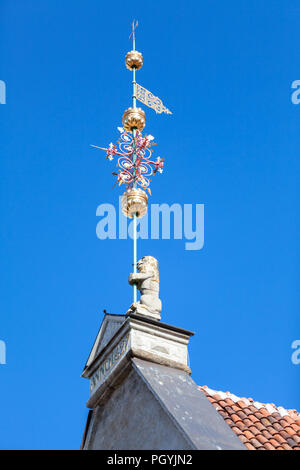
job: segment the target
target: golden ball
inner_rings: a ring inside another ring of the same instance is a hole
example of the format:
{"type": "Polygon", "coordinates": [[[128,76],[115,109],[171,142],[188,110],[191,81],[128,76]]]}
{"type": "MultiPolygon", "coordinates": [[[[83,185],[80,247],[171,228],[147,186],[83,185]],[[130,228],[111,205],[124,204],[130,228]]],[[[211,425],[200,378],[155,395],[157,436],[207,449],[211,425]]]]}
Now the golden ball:
{"type": "Polygon", "coordinates": [[[141,53],[137,51],[131,51],[127,53],[125,57],[125,64],[127,68],[127,69],[132,70],[135,68],[137,70],[138,70],[142,67],[143,63],[143,57],[141,53]]]}

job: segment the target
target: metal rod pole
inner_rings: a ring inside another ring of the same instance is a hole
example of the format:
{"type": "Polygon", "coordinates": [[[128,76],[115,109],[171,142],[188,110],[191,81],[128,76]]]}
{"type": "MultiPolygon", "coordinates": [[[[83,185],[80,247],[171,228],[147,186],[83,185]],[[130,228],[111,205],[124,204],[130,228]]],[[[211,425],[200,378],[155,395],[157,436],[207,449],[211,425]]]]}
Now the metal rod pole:
{"type": "MultiPolygon", "coordinates": [[[[137,215],[135,212],[133,215],[133,272],[136,273],[137,271],[137,215]]],[[[133,71],[133,108],[137,107],[136,106],[136,86],[135,73],[136,71],[134,66],[133,71]]],[[[136,143],[136,128],[132,128],[133,140],[133,165],[136,161],[136,153],[135,149],[136,143]]],[[[137,288],[136,284],[133,284],[133,302],[137,302],[137,288]]],[[[135,169],[134,171],[133,187],[136,188],[135,169]]],[[[133,50],[135,50],[135,39],[133,34],[133,50]]]]}
{"type": "MultiPolygon", "coordinates": [[[[137,215],[135,212],[133,215],[133,272],[136,273],[137,271],[137,215]]],[[[133,163],[135,164],[136,159],[135,146],[136,129],[135,128],[132,130],[133,134],[133,163]]],[[[133,284],[133,302],[137,302],[137,288],[136,284],[133,284]]],[[[134,177],[133,186],[134,188],[136,187],[135,174],[134,177]]]]}
{"type": "MultiPolygon", "coordinates": [[[[137,218],[135,213],[133,216],[133,272],[136,273],[137,271],[137,241],[136,236],[137,218]]],[[[133,284],[133,302],[135,303],[137,300],[137,285],[135,284],[133,284]]]]}
{"type": "Polygon", "coordinates": [[[135,33],[134,28],[135,30],[134,24],[133,22],[133,32],[132,36],[134,37],[132,37],[133,43],[133,50],[135,50],[135,33]]]}

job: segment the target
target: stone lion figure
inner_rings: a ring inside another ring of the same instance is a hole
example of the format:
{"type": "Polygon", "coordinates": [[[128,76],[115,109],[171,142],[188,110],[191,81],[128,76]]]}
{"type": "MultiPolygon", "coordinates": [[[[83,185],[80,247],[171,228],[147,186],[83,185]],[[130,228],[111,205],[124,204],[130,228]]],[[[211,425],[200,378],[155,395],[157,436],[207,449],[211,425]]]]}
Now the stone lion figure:
{"type": "Polygon", "coordinates": [[[136,313],[159,320],[160,320],[161,316],[162,304],[159,298],[159,275],[158,262],[153,256],[145,256],[137,262],[138,273],[131,273],[129,276],[129,284],[131,285],[136,284],[141,295],[139,301],[132,304],[128,312],[128,313],[133,311],[136,313]]]}

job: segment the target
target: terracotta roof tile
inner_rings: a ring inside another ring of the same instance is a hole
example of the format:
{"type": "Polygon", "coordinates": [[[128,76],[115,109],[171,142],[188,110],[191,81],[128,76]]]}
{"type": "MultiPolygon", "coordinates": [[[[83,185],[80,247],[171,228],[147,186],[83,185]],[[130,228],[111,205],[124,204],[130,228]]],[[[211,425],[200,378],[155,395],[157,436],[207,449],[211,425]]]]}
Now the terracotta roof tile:
{"type": "Polygon", "coordinates": [[[293,419],[289,416],[285,416],[284,419],[287,423],[292,424],[293,424],[295,420],[293,419]]]}
{"type": "Polygon", "coordinates": [[[280,434],[285,440],[291,436],[284,430],[282,430],[281,429],[280,434]]]}
{"type": "Polygon", "coordinates": [[[253,414],[251,414],[247,417],[254,423],[259,422],[259,419],[253,414]]]}
{"type": "Polygon", "coordinates": [[[283,431],[284,428],[276,421],[273,420],[272,422],[269,418],[269,420],[272,424],[272,428],[276,430],[277,431],[281,431],[279,432],[283,431]]]}
{"type": "Polygon", "coordinates": [[[292,450],[292,447],[288,444],[287,443],[283,444],[284,451],[285,450],[292,450]]]}
{"type": "Polygon", "coordinates": [[[250,440],[252,438],[254,438],[254,434],[249,430],[245,430],[244,433],[244,434],[246,437],[246,438],[250,440]]]}
{"type": "Polygon", "coordinates": [[[257,439],[253,438],[254,439],[250,439],[251,444],[256,448],[262,447],[261,446],[261,444],[257,439]]]}
{"type": "Polygon", "coordinates": [[[238,411],[237,414],[239,418],[243,420],[247,419],[247,414],[246,414],[242,411],[238,411]]]}
{"type": "Polygon", "coordinates": [[[223,408],[227,406],[226,402],[224,400],[220,400],[218,403],[220,407],[221,406],[223,408]]]}
{"type": "Polygon", "coordinates": [[[231,417],[232,420],[236,423],[239,421],[241,421],[241,417],[240,416],[236,414],[232,414],[231,417]]]}
{"type": "Polygon", "coordinates": [[[279,442],[273,438],[271,438],[269,442],[275,447],[275,449],[280,446],[279,442]]]}
{"type": "Polygon", "coordinates": [[[233,399],[232,401],[230,398],[226,398],[225,403],[226,401],[227,405],[231,405],[230,406],[234,405],[233,399]]]}
{"type": "Polygon", "coordinates": [[[261,420],[264,416],[263,414],[258,411],[257,411],[253,414],[259,419],[257,420],[261,420]]]}
{"type": "Polygon", "coordinates": [[[270,430],[264,428],[262,431],[261,430],[263,436],[268,440],[270,440],[272,438],[272,434],[268,431],[270,430]]]}
{"type": "Polygon", "coordinates": [[[233,406],[232,404],[232,408],[234,412],[240,411],[240,407],[234,404],[233,406]]]}
{"type": "Polygon", "coordinates": [[[234,413],[234,411],[231,406],[228,406],[228,405],[224,407],[225,411],[230,415],[234,413]]]}
{"type": "Polygon", "coordinates": [[[268,442],[264,444],[264,447],[268,450],[275,450],[274,446],[271,446],[273,445],[269,442],[268,442]]]}
{"type": "Polygon", "coordinates": [[[261,421],[266,427],[271,426],[271,422],[268,420],[269,419],[265,417],[261,419],[261,421]]]}
{"type": "Polygon", "coordinates": [[[232,428],[233,423],[231,419],[229,418],[225,418],[226,423],[230,425],[232,428]]]}
{"type": "Polygon", "coordinates": [[[242,433],[241,429],[236,426],[232,426],[232,430],[236,433],[234,434],[240,435],[242,433]]]}
{"type": "Polygon", "coordinates": [[[252,425],[253,424],[251,420],[248,418],[244,419],[243,421],[246,425],[248,427],[252,425]]]}
{"type": "Polygon", "coordinates": [[[247,408],[247,404],[245,403],[241,400],[240,399],[237,403],[242,409],[245,408],[247,408]]]}
{"type": "Polygon", "coordinates": [[[260,435],[260,431],[254,426],[250,426],[249,429],[256,437],[259,433],[260,435]]]}
{"type": "Polygon", "coordinates": [[[288,410],[281,407],[276,407],[273,403],[265,404],[255,401],[251,398],[241,398],[228,392],[218,392],[211,389],[206,386],[199,387],[205,394],[209,400],[233,431],[249,450],[300,450],[300,414],[295,410],[288,410]]]}
{"type": "Polygon", "coordinates": [[[268,439],[261,434],[260,433],[257,437],[257,440],[262,444],[264,444],[268,442],[268,439]]]}
{"type": "Polygon", "coordinates": [[[240,440],[244,443],[248,442],[248,440],[244,434],[243,433],[239,435],[240,440]]]}
{"type": "Polygon", "coordinates": [[[297,444],[294,440],[293,438],[288,438],[286,441],[292,448],[296,446],[297,446],[297,444]]]}
{"type": "Polygon", "coordinates": [[[299,429],[299,425],[298,427],[295,423],[291,423],[290,426],[290,427],[294,429],[295,432],[296,430],[296,434],[297,433],[299,429]]]}
{"type": "MultiPolygon", "coordinates": [[[[266,428],[268,431],[272,436],[278,432],[279,431],[273,428],[273,427],[269,425],[269,426],[266,427],[266,428]]],[[[281,432],[283,432],[282,429],[281,432]]]]}
{"type": "Polygon", "coordinates": [[[292,427],[290,427],[288,426],[283,429],[291,436],[292,436],[296,433],[295,432],[292,427]]]}
{"type": "Polygon", "coordinates": [[[298,433],[293,435],[293,439],[298,445],[300,442],[300,434],[298,430],[298,433]]]}
{"type": "Polygon", "coordinates": [[[270,414],[265,408],[261,408],[260,411],[264,416],[269,416],[270,414]]]}
{"type": "Polygon", "coordinates": [[[275,423],[278,427],[279,426],[278,423],[278,419],[277,419],[272,415],[271,415],[267,418],[273,426],[275,423]]]}
{"type": "Polygon", "coordinates": [[[250,450],[256,450],[256,449],[251,443],[247,442],[245,444],[249,451],[250,450]]]}
{"type": "Polygon", "coordinates": [[[239,428],[239,429],[243,431],[243,430],[247,429],[247,427],[242,421],[238,421],[240,422],[235,423],[235,426],[239,428]]]}
{"type": "Polygon", "coordinates": [[[289,427],[290,423],[284,418],[283,418],[279,420],[280,425],[284,428],[289,427]]]}
{"type": "Polygon", "coordinates": [[[260,431],[262,432],[265,428],[263,425],[260,421],[257,421],[255,424],[256,428],[260,431]]]}
{"type": "Polygon", "coordinates": [[[281,435],[277,433],[278,434],[274,434],[273,438],[274,436],[274,440],[275,439],[281,444],[285,443],[286,442],[286,438],[285,440],[281,435]]]}

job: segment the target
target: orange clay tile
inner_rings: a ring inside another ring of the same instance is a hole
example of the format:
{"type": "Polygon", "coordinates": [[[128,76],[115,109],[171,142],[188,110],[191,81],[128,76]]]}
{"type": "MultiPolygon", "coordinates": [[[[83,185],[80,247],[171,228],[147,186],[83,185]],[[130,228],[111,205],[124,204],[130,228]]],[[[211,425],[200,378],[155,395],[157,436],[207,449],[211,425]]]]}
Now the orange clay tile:
{"type": "Polygon", "coordinates": [[[295,410],[288,410],[273,404],[265,404],[257,402],[252,399],[240,398],[228,392],[217,392],[205,386],[198,388],[204,392],[206,396],[228,425],[249,450],[300,450],[300,414],[295,410]]]}
{"type": "Polygon", "coordinates": [[[292,448],[298,445],[297,444],[293,439],[294,438],[289,438],[288,437],[287,442],[292,448]]]}
{"type": "Polygon", "coordinates": [[[269,441],[275,448],[275,449],[280,446],[279,442],[273,438],[269,441]]]}
{"type": "Polygon", "coordinates": [[[245,442],[245,444],[249,451],[250,450],[256,450],[256,448],[251,444],[247,442],[246,444],[245,442]]]}
{"type": "Polygon", "coordinates": [[[238,411],[237,414],[240,419],[244,420],[248,418],[247,414],[246,414],[242,411],[238,411]]]}
{"type": "Polygon", "coordinates": [[[260,408],[260,410],[259,410],[261,414],[262,414],[267,417],[268,416],[271,414],[264,408],[260,408]]]}
{"type": "Polygon", "coordinates": [[[228,405],[227,404],[224,408],[226,412],[230,415],[234,413],[234,412],[231,406],[228,405]]]}
{"type": "Polygon", "coordinates": [[[248,440],[244,434],[243,433],[239,435],[240,440],[244,443],[248,442],[248,440]]]}
{"type": "Polygon", "coordinates": [[[264,444],[268,442],[268,439],[261,434],[260,434],[256,437],[258,441],[262,444],[264,444]]]}
{"type": "Polygon", "coordinates": [[[264,444],[264,447],[268,450],[275,450],[274,446],[268,442],[264,444]]]}
{"type": "Polygon", "coordinates": [[[261,431],[263,436],[268,440],[270,440],[272,438],[272,434],[270,433],[268,429],[264,428],[266,429],[264,429],[261,431]]]}
{"type": "Polygon", "coordinates": [[[255,438],[251,439],[250,438],[250,443],[256,448],[257,448],[261,447],[261,443],[255,438]]]}
{"type": "Polygon", "coordinates": [[[238,416],[239,415],[233,414],[232,413],[231,418],[234,422],[235,423],[236,423],[242,419],[238,416]]]}
{"type": "Polygon", "coordinates": [[[246,402],[245,404],[241,399],[236,403],[240,406],[240,408],[244,409],[242,408],[247,408],[246,402]]]}
{"type": "Polygon", "coordinates": [[[247,427],[242,421],[238,421],[240,422],[235,423],[235,426],[239,428],[241,431],[242,429],[242,431],[247,429],[247,427]]]}
{"type": "Polygon", "coordinates": [[[248,414],[248,418],[254,423],[259,422],[259,420],[254,414],[250,414],[249,416],[248,414]]]}
{"type": "Polygon", "coordinates": [[[226,398],[225,403],[226,401],[226,404],[230,406],[234,405],[234,403],[230,398],[226,398]]]}
{"type": "Polygon", "coordinates": [[[255,426],[250,426],[249,428],[249,432],[250,430],[254,436],[256,436],[261,433],[260,432],[255,426]]]}
{"type": "Polygon", "coordinates": [[[233,429],[234,433],[238,435],[242,433],[241,429],[236,426],[232,426],[232,431],[233,429]]]}
{"type": "Polygon", "coordinates": [[[286,441],[281,435],[277,433],[278,434],[274,434],[273,438],[277,440],[280,444],[281,442],[281,444],[286,442],[286,441]]]}
{"type": "Polygon", "coordinates": [[[292,448],[289,444],[285,443],[283,445],[284,450],[292,450],[292,448]]]}
{"type": "Polygon", "coordinates": [[[260,431],[263,431],[265,428],[261,422],[259,421],[258,420],[255,424],[256,428],[260,431]]]}
{"type": "Polygon", "coordinates": [[[296,432],[292,429],[294,428],[289,427],[285,427],[284,430],[291,436],[293,436],[295,433],[296,432]]]}
{"type": "MultiPolygon", "coordinates": [[[[266,428],[271,435],[273,436],[274,434],[278,433],[278,430],[271,426],[270,426],[266,427],[266,428]]],[[[284,430],[279,431],[281,432],[284,430]]],[[[288,436],[289,438],[289,435],[288,436]]]]}
{"type": "Polygon", "coordinates": [[[243,432],[245,433],[244,434],[246,438],[250,440],[250,439],[254,438],[254,435],[251,431],[247,430],[243,432]]]}
{"type": "Polygon", "coordinates": [[[295,432],[296,430],[296,434],[298,432],[299,428],[299,426],[295,425],[297,424],[292,423],[291,422],[290,427],[294,429],[295,432]]]}

